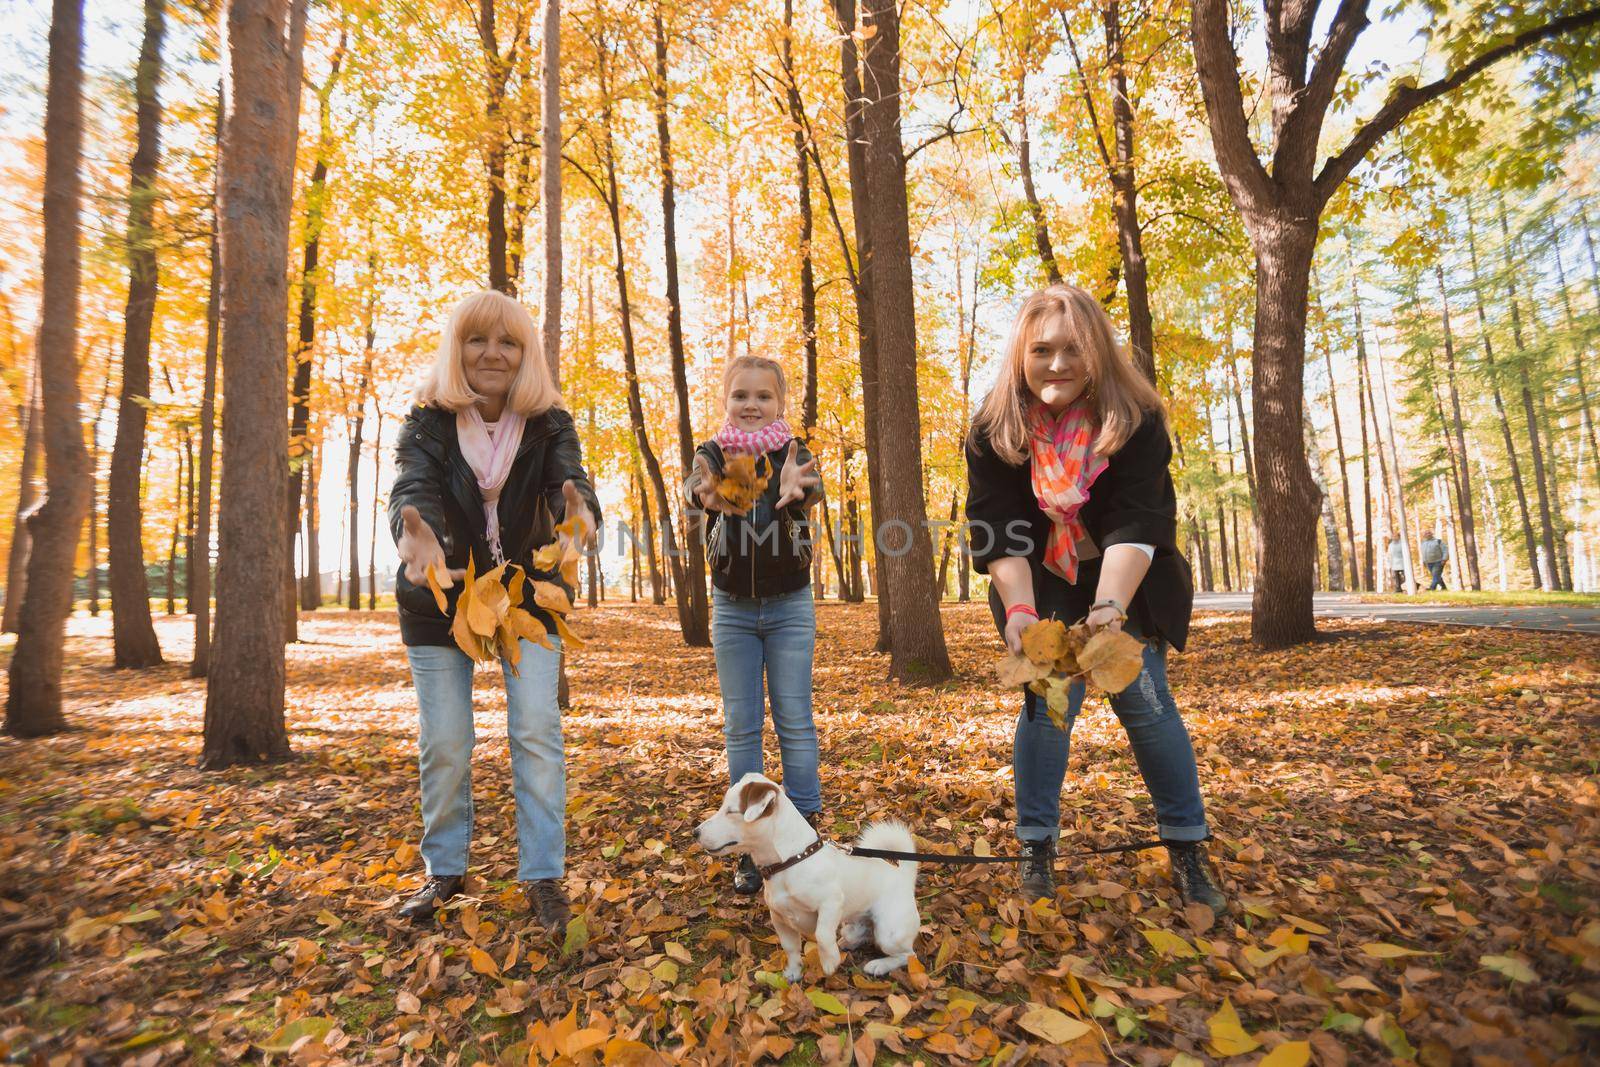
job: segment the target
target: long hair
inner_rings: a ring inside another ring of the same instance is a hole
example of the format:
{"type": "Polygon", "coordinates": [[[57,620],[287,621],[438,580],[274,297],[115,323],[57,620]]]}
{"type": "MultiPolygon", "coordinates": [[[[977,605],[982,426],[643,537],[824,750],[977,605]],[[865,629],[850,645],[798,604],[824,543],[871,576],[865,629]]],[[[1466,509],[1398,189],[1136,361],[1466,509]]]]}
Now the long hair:
{"type": "Polygon", "coordinates": [[[1057,283],[1034,292],[1026,297],[1016,315],[996,382],[982,402],[973,420],[973,432],[985,435],[999,459],[1018,465],[1030,455],[1030,392],[1025,375],[1026,352],[1046,319],[1060,314],[1066,330],[1088,363],[1087,392],[1094,404],[1099,430],[1093,450],[1104,457],[1117,452],[1147,415],[1166,418],[1160,395],[1132,362],[1124,348],[1118,343],[1112,322],[1097,299],[1083,288],[1057,283]]]}
{"type": "Polygon", "coordinates": [[[457,413],[484,399],[471,389],[466,377],[463,356],[464,343],[468,337],[505,331],[522,345],[522,358],[507,395],[506,407],[529,418],[564,404],[545,363],[537,330],[529,312],[515,299],[495,290],[484,290],[464,298],[451,311],[433,362],[414,393],[415,402],[424,406],[433,405],[457,413]]]}

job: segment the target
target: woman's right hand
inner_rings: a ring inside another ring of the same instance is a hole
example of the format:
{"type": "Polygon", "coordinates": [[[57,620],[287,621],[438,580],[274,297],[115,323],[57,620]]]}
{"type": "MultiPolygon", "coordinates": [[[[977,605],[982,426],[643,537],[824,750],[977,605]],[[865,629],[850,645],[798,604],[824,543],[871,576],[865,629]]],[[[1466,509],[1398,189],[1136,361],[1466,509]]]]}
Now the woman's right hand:
{"type": "Polygon", "coordinates": [[[1008,651],[1014,654],[1022,654],[1022,632],[1038,620],[1036,615],[1023,611],[1013,612],[1007,619],[1004,629],[1004,640],[1008,651]]]}
{"type": "Polygon", "coordinates": [[[415,586],[426,585],[428,569],[432,567],[441,588],[452,588],[456,578],[464,577],[465,569],[448,569],[445,554],[434,532],[423,520],[415,506],[407,505],[402,508],[403,531],[397,545],[398,553],[403,563],[405,578],[415,586]]]}
{"type": "Polygon", "coordinates": [[[694,492],[703,510],[725,512],[732,510],[716,491],[716,481],[710,470],[704,454],[698,453],[694,456],[693,467],[697,480],[694,492]]]}

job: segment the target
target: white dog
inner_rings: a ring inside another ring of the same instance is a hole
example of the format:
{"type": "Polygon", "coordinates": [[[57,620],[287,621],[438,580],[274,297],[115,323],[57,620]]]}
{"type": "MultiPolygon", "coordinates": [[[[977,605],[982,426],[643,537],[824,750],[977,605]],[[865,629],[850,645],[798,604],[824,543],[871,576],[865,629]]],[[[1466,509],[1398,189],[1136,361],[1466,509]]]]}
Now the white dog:
{"type": "MultiPolygon", "coordinates": [[[[864,964],[865,973],[880,977],[908,963],[921,922],[915,898],[916,863],[853,856],[823,841],[775,783],[758,773],[750,773],[729,788],[719,811],[697,827],[698,842],[712,855],[748,853],[763,872],[765,894],[775,929],[788,958],[784,976],[793,983],[802,977],[803,935],[815,939],[824,975],[832,975],[840,964],[840,948],[849,950],[873,940],[883,955],[864,964]]],[[[856,843],[861,847],[913,852],[916,843],[907,827],[897,822],[877,822],[866,827],[856,843]]]]}

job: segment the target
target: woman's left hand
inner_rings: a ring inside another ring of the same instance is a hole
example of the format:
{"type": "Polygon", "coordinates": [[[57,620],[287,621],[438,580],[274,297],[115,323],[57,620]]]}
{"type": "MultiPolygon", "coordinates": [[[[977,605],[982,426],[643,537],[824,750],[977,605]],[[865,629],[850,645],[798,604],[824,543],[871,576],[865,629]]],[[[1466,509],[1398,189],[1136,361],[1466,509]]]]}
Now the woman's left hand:
{"type": "Polygon", "coordinates": [[[579,519],[581,534],[578,540],[583,547],[589,547],[594,544],[597,534],[596,525],[592,511],[572,480],[568,478],[562,486],[565,508],[565,517],[570,520],[575,517],[579,519]]]}
{"type": "Polygon", "coordinates": [[[820,485],[820,479],[815,473],[815,456],[802,463],[797,462],[798,439],[791,439],[784,466],[780,475],[780,493],[775,506],[780,509],[804,499],[810,490],[820,485]]]}
{"type": "Polygon", "coordinates": [[[1124,617],[1118,609],[1109,605],[1103,605],[1092,610],[1086,618],[1086,622],[1091,632],[1097,632],[1102,629],[1109,629],[1113,631],[1121,631],[1124,617]]]}

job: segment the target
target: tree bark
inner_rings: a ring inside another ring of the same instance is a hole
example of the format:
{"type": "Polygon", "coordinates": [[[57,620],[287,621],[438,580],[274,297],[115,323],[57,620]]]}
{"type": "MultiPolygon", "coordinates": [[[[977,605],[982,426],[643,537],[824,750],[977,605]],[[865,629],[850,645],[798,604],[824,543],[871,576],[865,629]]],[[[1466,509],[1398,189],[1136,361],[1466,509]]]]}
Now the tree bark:
{"type": "Polygon", "coordinates": [[[506,87],[521,41],[521,26],[517,29],[507,54],[501,53],[497,35],[495,0],[479,0],[477,25],[485,60],[485,112],[487,135],[484,157],[487,175],[486,232],[489,288],[515,296],[518,289],[508,267],[506,174],[507,140],[503,116],[506,87]]]}
{"type": "Polygon", "coordinates": [[[560,0],[544,0],[542,19],[541,99],[541,127],[540,132],[544,259],[544,293],[541,329],[542,342],[552,381],[558,390],[561,386],[561,300],[563,269],[561,156],[560,35],[560,0]]]}
{"type": "MultiPolygon", "coordinates": [[[[321,593],[320,576],[320,525],[319,502],[320,476],[320,448],[318,442],[311,441],[304,456],[305,477],[302,539],[304,546],[305,572],[299,584],[299,610],[314,611],[320,606],[321,593]]],[[[296,614],[296,605],[292,597],[286,607],[286,619],[293,619],[296,614]]]]}
{"type": "Polygon", "coordinates": [[[222,472],[219,517],[216,630],[207,690],[202,765],[208,769],[281,760],[290,756],[284,717],[284,596],[288,429],[283,413],[288,403],[284,366],[288,236],[305,12],[304,0],[232,0],[226,14],[230,72],[221,149],[219,204],[222,269],[222,472]]]}
{"type": "Polygon", "coordinates": [[[375,254],[369,251],[368,265],[373,289],[367,296],[364,314],[364,356],[357,392],[354,416],[351,422],[348,464],[348,526],[349,544],[347,607],[352,612],[360,609],[361,575],[359,543],[359,468],[361,463],[366,404],[371,386],[375,357],[375,338],[377,267],[375,254]]]}
{"type": "Polygon", "coordinates": [[[1365,583],[1363,587],[1369,591],[1377,591],[1384,586],[1377,576],[1375,555],[1377,548],[1373,516],[1371,461],[1373,439],[1369,439],[1369,408],[1370,386],[1360,300],[1353,276],[1351,287],[1358,375],[1357,387],[1358,403],[1358,416],[1361,424],[1362,478],[1365,537],[1364,553],[1365,583]]]}
{"type": "MultiPolygon", "coordinates": [[[[111,379],[107,377],[90,431],[90,495],[88,513],[88,571],[87,575],[88,611],[91,616],[98,617],[101,609],[100,596],[101,587],[99,562],[100,558],[99,543],[98,472],[101,452],[99,434],[100,425],[110,394],[111,379]]],[[[28,429],[24,426],[25,436],[28,429]]],[[[14,539],[17,531],[14,527],[14,539]]]]}
{"type": "Polygon", "coordinates": [[[793,52],[793,0],[784,0],[784,33],[780,47],[780,58],[785,80],[785,103],[792,127],[792,137],[796,158],[796,184],[799,214],[800,290],[801,331],[804,356],[805,380],[801,411],[802,436],[808,439],[817,422],[817,370],[818,354],[816,308],[816,290],[812,257],[813,215],[810,187],[810,162],[807,146],[807,122],[797,84],[793,52]]]}
{"type": "Polygon", "coordinates": [[[1031,142],[1027,115],[1026,76],[1025,72],[1018,75],[1016,99],[1019,115],[1019,132],[1016,144],[1020,176],[1032,223],[1035,247],[1050,285],[1062,284],[1063,279],[1053,247],[1046,214],[1036,189],[1031,161],[1031,142]]]}
{"type": "Polygon", "coordinates": [[[1131,355],[1149,382],[1156,382],[1156,371],[1152,316],[1148,290],[1148,272],[1138,214],[1134,159],[1134,117],[1126,79],[1123,37],[1118,0],[1110,0],[1101,7],[1110,67],[1111,99],[1114,133],[1114,160],[1110,168],[1115,216],[1128,303],[1131,355]]]}
{"type": "Polygon", "coordinates": [[[894,608],[890,616],[891,676],[902,681],[940,681],[950,676],[951,669],[939,612],[922,482],[922,456],[917,373],[916,328],[904,155],[901,140],[898,9],[894,0],[868,0],[867,11],[877,33],[867,41],[863,61],[869,93],[862,121],[866,135],[866,177],[870,186],[871,278],[877,363],[881,381],[877,399],[880,412],[878,449],[882,454],[884,498],[874,500],[875,546],[894,608]]]}
{"type": "Polygon", "coordinates": [[[121,391],[108,487],[109,586],[113,620],[113,661],[116,668],[143,668],[162,664],[162,655],[151,617],[143,540],[143,510],[139,483],[144,454],[150,387],[150,356],[153,315],[159,282],[156,240],[152,225],[160,152],[162,45],[165,29],[165,0],[145,0],[143,39],[135,78],[136,138],[130,173],[126,238],[129,284],[125,318],[121,391]]]}
{"type": "MultiPolygon", "coordinates": [[[[691,472],[696,444],[690,411],[676,241],[676,196],[667,94],[668,80],[667,40],[659,1],[653,9],[654,53],[655,61],[653,95],[660,163],[669,347],[677,412],[677,436],[681,472],[691,472]]],[[[687,596],[678,597],[684,642],[691,647],[709,647],[711,643],[702,516],[685,515],[686,561],[673,561],[674,580],[687,596]]],[[[661,502],[663,529],[671,527],[670,510],[661,502]]]]}
{"type": "Polygon", "coordinates": [[[29,519],[38,505],[38,484],[35,477],[44,443],[44,426],[41,402],[42,375],[39,369],[37,337],[26,406],[20,411],[20,420],[23,424],[23,450],[20,464],[18,495],[8,562],[5,606],[0,631],[17,633],[24,599],[31,542],[29,519]]]}
{"type": "MultiPolygon", "coordinates": [[[[863,90],[862,67],[856,40],[856,0],[832,0],[840,35],[841,65],[847,157],[857,263],[855,297],[862,380],[863,414],[869,502],[875,525],[881,521],[880,504],[886,500],[884,457],[878,446],[882,436],[880,389],[881,378],[875,289],[874,244],[871,220],[878,207],[873,200],[868,170],[866,115],[868,101],[863,90]]],[[[889,653],[893,644],[893,610],[891,585],[884,580],[885,559],[882,553],[872,553],[873,587],[878,593],[878,637],[875,650],[889,653]]],[[[852,532],[860,534],[859,500],[851,494],[852,532]]],[[[864,597],[864,580],[855,580],[857,597],[864,597]]],[[[862,558],[866,553],[858,544],[853,550],[862,558]]]]}
{"type": "Polygon", "coordinates": [[[1394,419],[1391,407],[1386,366],[1381,346],[1376,346],[1378,369],[1382,393],[1389,451],[1393,464],[1393,492],[1395,501],[1397,524],[1392,532],[1400,538],[1402,545],[1402,557],[1406,583],[1410,586],[1409,592],[1416,592],[1417,582],[1415,565],[1411,552],[1412,543],[1409,516],[1404,494],[1405,480],[1401,458],[1398,452],[1394,419]]]}
{"type": "Polygon", "coordinates": [[[1331,346],[1324,338],[1323,350],[1325,363],[1329,378],[1329,404],[1335,433],[1336,451],[1343,500],[1346,535],[1349,544],[1350,588],[1355,591],[1362,588],[1358,559],[1353,514],[1354,510],[1349,481],[1346,455],[1337,400],[1337,381],[1333,369],[1331,346]]]}
{"type": "Polygon", "coordinates": [[[1451,407],[1450,429],[1455,445],[1457,504],[1457,517],[1463,542],[1467,576],[1474,591],[1482,589],[1470,468],[1467,461],[1465,436],[1457,380],[1457,369],[1448,298],[1442,266],[1435,265],[1435,277],[1439,289],[1446,364],[1446,377],[1451,407]]]}
{"type": "Polygon", "coordinates": [[[15,737],[36,737],[65,730],[60,685],[67,617],[72,607],[73,566],[90,492],[88,462],[79,413],[77,317],[79,299],[83,116],[82,86],[83,22],[82,0],[53,0],[45,112],[45,157],[40,328],[36,347],[42,412],[45,477],[45,501],[27,520],[32,541],[16,643],[11,654],[4,732],[15,737]]]}
{"type": "MultiPolygon", "coordinates": [[[[211,542],[214,469],[215,413],[220,321],[221,265],[219,246],[220,217],[217,208],[218,177],[214,173],[213,182],[203,383],[198,432],[200,436],[196,537],[200,562],[195,574],[194,649],[189,670],[190,678],[206,677],[209,669],[211,625],[211,542]]],[[[216,142],[220,146],[225,96],[219,82],[216,121],[216,142]]]]}
{"type": "Polygon", "coordinates": [[[1584,358],[1585,341],[1580,334],[1580,327],[1574,312],[1559,247],[1560,236],[1551,222],[1551,245],[1563,306],[1564,316],[1571,339],[1573,379],[1577,394],[1576,399],[1580,417],[1580,429],[1584,444],[1588,444],[1591,462],[1594,466],[1596,477],[1600,479],[1600,438],[1597,438],[1596,422],[1592,409],[1587,385],[1584,358]]]}

